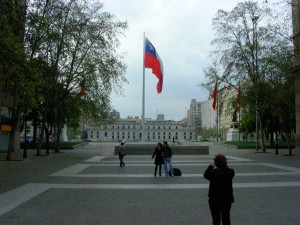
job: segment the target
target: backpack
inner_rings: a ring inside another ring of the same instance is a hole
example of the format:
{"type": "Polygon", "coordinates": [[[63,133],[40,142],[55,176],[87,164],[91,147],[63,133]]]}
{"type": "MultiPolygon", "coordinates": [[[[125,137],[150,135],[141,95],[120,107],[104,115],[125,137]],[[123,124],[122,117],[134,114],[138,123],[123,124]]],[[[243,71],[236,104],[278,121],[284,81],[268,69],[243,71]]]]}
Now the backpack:
{"type": "MultiPolygon", "coordinates": [[[[177,168],[173,168],[174,176],[181,176],[182,175],[181,170],[177,168]]],[[[169,171],[169,176],[171,176],[171,171],[169,171]]]]}

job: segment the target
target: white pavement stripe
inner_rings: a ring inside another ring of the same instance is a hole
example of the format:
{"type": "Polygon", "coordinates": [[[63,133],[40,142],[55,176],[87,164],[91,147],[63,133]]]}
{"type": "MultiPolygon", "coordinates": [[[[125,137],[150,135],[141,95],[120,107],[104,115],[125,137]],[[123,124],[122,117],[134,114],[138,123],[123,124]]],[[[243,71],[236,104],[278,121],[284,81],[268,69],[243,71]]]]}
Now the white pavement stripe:
{"type": "MultiPolygon", "coordinates": [[[[175,162],[211,162],[212,158],[211,156],[206,156],[208,155],[202,156],[190,156],[186,155],[184,156],[180,156],[174,157],[172,161],[175,162]],[[180,160],[180,158],[191,158],[194,160],[180,160]]],[[[91,158],[84,161],[89,162],[99,162],[103,163],[108,162],[118,162],[118,159],[106,161],[104,161],[102,160],[108,157],[104,156],[95,156],[91,158]]],[[[229,156],[227,158],[229,163],[230,162],[241,161],[241,162],[254,161],[252,160],[246,159],[237,157],[229,156]]],[[[149,158],[149,160],[142,160],[136,161],[129,160],[126,162],[146,162],[153,163],[153,159],[152,162],[149,158]]],[[[132,156],[128,156],[128,158],[132,158],[132,156]]],[[[140,155],[139,157],[141,157],[140,155]]]]}
{"type": "Polygon", "coordinates": [[[0,215],[1,215],[11,210],[25,202],[45,191],[49,189],[53,185],[49,184],[38,184],[30,183],[20,187],[4,193],[0,195],[0,215]]]}
{"type": "Polygon", "coordinates": [[[233,187],[236,188],[255,188],[272,187],[298,187],[300,186],[300,182],[265,182],[261,183],[237,183],[233,184],[233,187]]]}
{"type": "Polygon", "coordinates": [[[51,176],[60,176],[58,175],[62,173],[65,174],[67,176],[69,175],[76,174],[82,171],[90,166],[92,164],[76,164],[72,166],[71,166],[57,172],[50,175],[51,176]]]}
{"type": "MultiPolygon", "coordinates": [[[[34,183],[30,183],[20,187],[7,192],[0,195],[0,216],[5,213],[10,211],[29,200],[37,196],[47,190],[52,189],[125,189],[123,190],[140,189],[146,190],[153,189],[207,189],[209,186],[209,184],[151,184],[68,184],[34,183]]],[[[262,182],[260,183],[233,183],[233,188],[265,188],[288,187],[300,187],[300,182],[262,182]]],[[[170,179],[175,179],[173,178],[167,178],[170,179]]]]}
{"type": "Polygon", "coordinates": [[[300,169],[293,167],[284,166],[276,164],[268,163],[263,163],[263,165],[279,169],[290,171],[296,172],[300,173],[300,169]]]}
{"type": "MultiPolygon", "coordinates": [[[[300,172],[300,169],[292,167],[282,166],[274,164],[266,163],[232,163],[228,166],[232,167],[233,166],[249,166],[258,165],[262,166],[271,167],[283,170],[291,171],[296,172],[300,172]]],[[[70,167],[76,167],[76,165],[77,165],[85,169],[89,166],[106,167],[110,166],[115,167],[119,167],[119,163],[117,160],[115,163],[111,161],[109,161],[104,163],[98,164],[94,163],[78,164],[72,166],[65,169],[63,170],[68,170],[66,169],[70,168],[70,172],[74,170],[75,169],[70,167]]],[[[126,163],[126,167],[138,167],[143,166],[147,167],[149,166],[153,167],[154,166],[154,162],[144,163],[135,163],[138,161],[123,161],[126,163]]],[[[207,166],[210,164],[208,163],[201,163],[197,162],[191,163],[183,163],[175,161],[172,161],[173,167],[180,166],[207,166]]]]}
{"type": "MultiPolygon", "coordinates": [[[[127,177],[125,176],[132,177],[149,177],[149,174],[78,174],[89,167],[119,167],[119,164],[76,164],[52,174],[49,176],[72,177],[127,177]]],[[[242,173],[236,173],[236,176],[268,176],[291,175],[300,175],[300,169],[292,167],[283,166],[275,164],[267,163],[235,163],[230,166],[252,166],[257,165],[274,168],[284,170],[288,172],[264,172],[242,173]]],[[[207,164],[192,164],[174,163],[173,167],[179,167],[181,168],[186,166],[190,167],[197,166],[207,166],[207,164]]],[[[154,167],[153,164],[126,164],[126,167],[154,167]]],[[[183,177],[198,177],[200,174],[187,174],[183,173],[183,177]]]]}
{"type": "MultiPolygon", "coordinates": [[[[205,188],[205,189],[209,187],[209,184],[52,184],[52,188],[83,189],[201,189],[205,188]]],[[[300,186],[300,182],[264,182],[260,183],[233,183],[233,188],[254,188],[252,187],[260,188],[265,187],[263,188],[270,187],[298,187],[300,186]]]]}
{"type": "Polygon", "coordinates": [[[57,188],[76,189],[191,189],[208,188],[208,184],[53,184],[52,188],[57,188]]]}
{"type": "Polygon", "coordinates": [[[91,162],[98,162],[104,159],[104,158],[108,158],[104,156],[96,156],[94,157],[93,157],[89,159],[88,159],[84,161],[91,162]]]}
{"type": "MultiPolygon", "coordinates": [[[[89,178],[145,178],[154,177],[154,175],[152,174],[78,174],[66,175],[61,173],[61,174],[54,175],[57,176],[63,177],[65,176],[72,177],[89,178]]],[[[201,174],[185,174],[180,177],[203,177],[203,175],[201,174]]],[[[164,177],[164,176],[165,175],[161,176],[164,177]]]]}
{"type": "MultiPolygon", "coordinates": [[[[73,174],[55,173],[57,174],[53,174],[50,176],[69,177],[88,178],[143,178],[154,177],[153,174],[73,174]]],[[[300,173],[296,172],[266,172],[262,173],[236,173],[235,176],[238,177],[258,176],[280,176],[285,175],[283,176],[294,175],[300,175],[300,173]]],[[[204,174],[182,174],[182,176],[180,177],[191,178],[199,177],[202,178],[204,174]]]]}
{"type": "MultiPolygon", "coordinates": [[[[207,165],[212,161],[210,160],[172,160],[173,165],[175,163],[195,163],[206,162],[205,166],[206,165],[207,165]]],[[[128,163],[145,163],[152,164],[154,163],[154,159],[152,160],[134,160],[136,161],[130,160],[126,160],[123,162],[128,163]]],[[[87,162],[101,162],[102,164],[111,163],[118,163],[121,161],[117,160],[113,160],[101,161],[94,161],[90,160],[87,162]]]]}

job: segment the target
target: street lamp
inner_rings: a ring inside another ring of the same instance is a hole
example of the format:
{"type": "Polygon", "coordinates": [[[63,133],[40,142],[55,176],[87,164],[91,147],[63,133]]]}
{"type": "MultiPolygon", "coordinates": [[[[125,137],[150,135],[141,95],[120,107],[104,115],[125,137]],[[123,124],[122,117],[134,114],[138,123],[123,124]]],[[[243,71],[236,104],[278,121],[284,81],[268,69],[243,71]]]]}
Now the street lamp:
{"type": "Polygon", "coordinates": [[[255,69],[255,79],[256,85],[255,89],[256,99],[256,151],[258,151],[258,109],[257,111],[258,105],[258,100],[257,102],[258,94],[258,89],[257,85],[258,75],[258,51],[257,34],[257,21],[259,18],[259,16],[254,16],[250,19],[252,19],[253,25],[253,43],[255,40],[255,60],[253,60],[253,69],[255,69]],[[255,62],[255,66],[254,64],[255,62]]]}

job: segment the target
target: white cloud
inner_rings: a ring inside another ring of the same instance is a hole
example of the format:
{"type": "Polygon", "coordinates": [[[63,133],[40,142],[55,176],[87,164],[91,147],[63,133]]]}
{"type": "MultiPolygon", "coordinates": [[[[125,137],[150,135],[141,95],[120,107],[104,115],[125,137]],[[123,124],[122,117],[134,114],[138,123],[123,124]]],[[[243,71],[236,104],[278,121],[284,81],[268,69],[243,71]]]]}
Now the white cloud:
{"type": "Polygon", "coordinates": [[[210,59],[208,58],[211,48],[210,44],[213,38],[213,32],[211,28],[211,22],[218,9],[231,10],[240,0],[212,0],[210,1],[197,0],[104,0],[104,10],[114,14],[119,20],[128,20],[129,28],[126,32],[126,37],[122,38],[120,52],[127,52],[125,59],[127,66],[126,77],[130,83],[124,85],[124,97],[112,95],[112,104],[115,109],[121,113],[121,117],[125,117],[128,115],[141,116],[142,112],[142,90],[143,62],[143,33],[145,32],[147,37],[155,47],[159,54],[164,64],[164,85],[162,93],[159,96],[156,91],[157,78],[153,75],[149,69],[146,69],[146,97],[145,116],[155,119],[157,113],[164,114],[166,119],[171,119],[178,120],[185,117],[185,109],[188,109],[192,98],[201,101],[207,100],[209,93],[196,86],[204,80],[203,68],[209,65],[210,59]]]}

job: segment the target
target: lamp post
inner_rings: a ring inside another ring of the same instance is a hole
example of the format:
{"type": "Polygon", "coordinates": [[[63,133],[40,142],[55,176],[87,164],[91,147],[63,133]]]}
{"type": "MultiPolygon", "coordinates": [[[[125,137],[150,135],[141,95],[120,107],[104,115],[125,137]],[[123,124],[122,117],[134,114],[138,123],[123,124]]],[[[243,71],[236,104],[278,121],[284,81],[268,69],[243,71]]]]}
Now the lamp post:
{"type": "Polygon", "coordinates": [[[255,59],[253,59],[253,68],[255,72],[254,75],[255,75],[255,79],[254,79],[256,83],[255,91],[256,97],[256,133],[256,151],[258,151],[258,108],[258,89],[257,85],[258,77],[258,51],[257,34],[257,21],[259,18],[259,16],[254,16],[252,17],[253,27],[253,43],[255,40],[255,59]]]}

